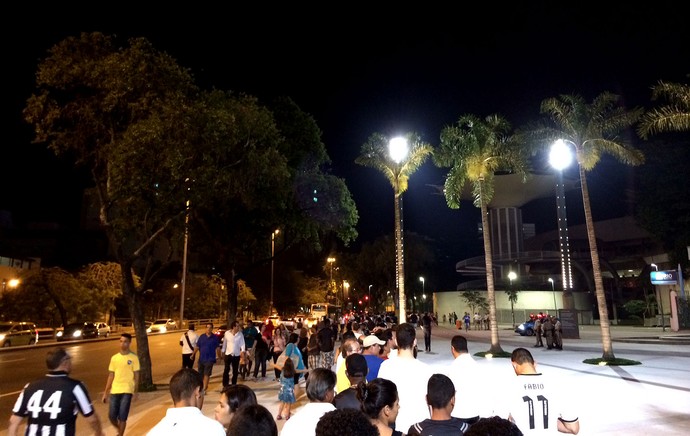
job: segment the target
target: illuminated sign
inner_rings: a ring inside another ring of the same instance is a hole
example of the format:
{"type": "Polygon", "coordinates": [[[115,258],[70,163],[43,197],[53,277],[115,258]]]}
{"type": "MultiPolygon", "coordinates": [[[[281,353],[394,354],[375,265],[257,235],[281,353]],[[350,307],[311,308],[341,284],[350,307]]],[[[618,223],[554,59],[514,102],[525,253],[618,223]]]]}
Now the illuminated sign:
{"type": "Polygon", "coordinates": [[[669,285],[678,283],[678,272],[675,270],[670,270],[668,271],[654,271],[650,272],[651,283],[655,285],[669,285]]]}

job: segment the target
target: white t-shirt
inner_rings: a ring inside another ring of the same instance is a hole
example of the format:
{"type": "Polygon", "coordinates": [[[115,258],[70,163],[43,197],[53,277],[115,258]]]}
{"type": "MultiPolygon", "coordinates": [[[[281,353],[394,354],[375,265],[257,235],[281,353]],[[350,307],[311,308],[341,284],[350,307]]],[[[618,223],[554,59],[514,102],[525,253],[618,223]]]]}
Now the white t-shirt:
{"type": "Polygon", "coordinates": [[[335,406],[331,403],[311,402],[306,404],[294,414],[285,423],[280,433],[280,436],[314,436],[316,426],[321,416],[330,411],[335,410],[335,406]]]}
{"type": "Polygon", "coordinates": [[[490,397],[495,395],[495,391],[487,387],[487,381],[492,379],[487,373],[488,371],[481,365],[468,353],[463,353],[453,360],[444,373],[453,381],[456,392],[455,406],[450,416],[461,418],[487,417],[492,416],[493,409],[490,397]]]}
{"type": "Polygon", "coordinates": [[[560,434],[557,429],[557,421],[559,417],[567,421],[577,421],[578,415],[571,400],[573,392],[568,386],[568,382],[560,378],[557,380],[541,374],[527,374],[514,377],[504,394],[500,395],[501,404],[498,415],[506,419],[510,415],[515,423],[525,436],[532,435],[560,434]]]}
{"type": "Polygon", "coordinates": [[[430,418],[429,408],[426,402],[427,387],[428,381],[432,373],[431,367],[427,364],[411,357],[398,355],[395,359],[386,359],[380,366],[378,377],[387,379],[396,384],[399,398],[400,409],[395,424],[396,430],[406,433],[413,424],[430,418]]]}
{"type": "Polygon", "coordinates": [[[209,417],[204,416],[198,407],[181,407],[168,409],[165,417],[154,426],[147,434],[147,436],[165,436],[184,435],[182,436],[197,435],[224,436],[227,434],[221,423],[209,417]]]}
{"type": "Polygon", "coordinates": [[[182,354],[192,354],[197,343],[198,335],[192,330],[188,330],[186,333],[192,346],[191,349],[186,339],[185,334],[182,334],[180,340],[182,344],[182,354]]]}

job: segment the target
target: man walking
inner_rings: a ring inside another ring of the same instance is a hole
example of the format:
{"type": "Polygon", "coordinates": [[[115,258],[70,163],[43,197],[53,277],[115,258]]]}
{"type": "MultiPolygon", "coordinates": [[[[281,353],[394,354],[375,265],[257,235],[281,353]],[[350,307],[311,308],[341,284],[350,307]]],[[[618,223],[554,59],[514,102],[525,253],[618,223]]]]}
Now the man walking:
{"type": "Polygon", "coordinates": [[[456,391],[457,406],[452,410],[452,416],[460,419],[470,425],[475,424],[482,416],[490,416],[493,409],[491,403],[494,393],[485,387],[485,382],[491,378],[469,353],[467,339],[461,335],[455,335],[451,340],[451,352],[454,359],[446,370],[446,374],[452,381],[456,391]]]}
{"type": "Polygon", "coordinates": [[[103,403],[109,402],[109,420],[118,430],[118,436],[124,435],[131,404],[131,402],[136,400],[138,396],[139,375],[140,367],[138,356],[130,350],[132,336],[127,333],[123,333],[120,338],[120,351],[111,357],[108,370],[109,372],[105,388],[102,399],[103,403]]]}
{"type": "Polygon", "coordinates": [[[247,326],[241,331],[244,337],[246,352],[247,365],[247,369],[246,373],[248,378],[252,371],[253,363],[255,359],[255,333],[259,331],[254,325],[252,320],[247,320],[247,326]]]}
{"type": "Polygon", "coordinates": [[[189,325],[188,331],[183,334],[180,339],[180,344],[182,348],[182,368],[188,368],[192,369],[193,367],[195,356],[195,349],[198,338],[198,336],[195,331],[195,326],[193,323],[189,325]]]}
{"type": "Polygon", "coordinates": [[[430,353],[431,351],[431,332],[432,328],[433,320],[432,316],[426,311],[422,318],[422,326],[424,333],[425,348],[425,352],[430,353]]]}
{"type": "Polygon", "coordinates": [[[49,371],[46,376],[26,385],[20,394],[13,408],[9,423],[8,436],[17,436],[19,426],[24,419],[28,417],[27,435],[41,435],[52,436],[57,435],[72,436],[76,435],[76,425],[77,411],[82,414],[91,427],[93,434],[100,436],[104,434],[100,420],[94,409],[87,390],[81,381],[69,377],[72,367],[71,357],[64,348],[58,348],[47,353],[46,362],[49,371]]]}
{"type": "Polygon", "coordinates": [[[317,340],[320,352],[319,366],[328,369],[332,369],[334,362],[334,353],[335,335],[330,325],[330,319],[326,317],[323,322],[323,326],[317,333],[317,340]]]}
{"type": "Polygon", "coordinates": [[[246,347],[243,333],[240,331],[240,327],[238,321],[233,321],[230,325],[230,329],[225,332],[222,347],[221,353],[224,358],[224,369],[222,379],[223,388],[224,387],[228,386],[230,379],[229,374],[230,368],[232,365],[232,385],[236,385],[237,383],[241,354],[245,352],[246,347]]]}
{"type": "Polygon", "coordinates": [[[206,332],[199,337],[196,345],[195,352],[199,354],[198,371],[203,376],[203,387],[199,404],[199,408],[203,407],[204,397],[207,390],[213,367],[216,362],[218,349],[220,344],[218,339],[213,333],[213,323],[206,323],[206,332]]]}
{"type": "Polygon", "coordinates": [[[535,317],[533,330],[534,330],[536,338],[536,342],[535,347],[543,347],[542,334],[542,323],[541,319],[538,315],[537,317],[535,317]]]}

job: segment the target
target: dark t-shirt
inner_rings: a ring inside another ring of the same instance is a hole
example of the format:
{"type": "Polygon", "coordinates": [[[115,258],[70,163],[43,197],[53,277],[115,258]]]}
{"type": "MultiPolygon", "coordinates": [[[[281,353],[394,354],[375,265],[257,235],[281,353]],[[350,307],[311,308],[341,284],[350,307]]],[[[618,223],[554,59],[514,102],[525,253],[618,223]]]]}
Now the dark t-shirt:
{"type": "Polygon", "coordinates": [[[199,355],[200,353],[199,362],[203,363],[216,362],[216,351],[220,344],[219,339],[213,334],[209,335],[205,334],[200,335],[197,341],[197,346],[199,349],[199,355]]]}
{"type": "Polygon", "coordinates": [[[317,334],[319,347],[321,352],[329,352],[333,351],[335,335],[333,331],[330,327],[320,329],[317,334]]]}
{"type": "Polygon", "coordinates": [[[37,426],[35,434],[45,436],[53,436],[57,435],[74,436],[76,432],[76,423],[77,411],[81,412],[85,417],[91,416],[94,412],[91,400],[85,387],[80,381],[70,378],[65,372],[59,371],[51,372],[43,378],[26,385],[16,401],[12,411],[15,415],[28,418],[27,435],[29,427],[33,425],[37,426]]]}
{"type": "Polygon", "coordinates": [[[259,332],[254,333],[255,344],[256,342],[255,351],[260,352],[264,352],[268,353],[269,348],[268,345],[259,332]]]}
{"type": "Polygon", "coordinates": [[[334,398],[333,403],[337,409],[352,409],[361,410],[361,403],[357,397],[357,390],[355,387],[351,387],[337,394],[334,398]]]}
{"type": "Polygon", "coordinates": [[[415,424],[410,427],[407,433],[408,436],[454,436],[463,435],[463,433],[469,429],[469,425],[458,418],[454,417],[448,420],[435,420],[427,419],[421,422],[415,424]]]}

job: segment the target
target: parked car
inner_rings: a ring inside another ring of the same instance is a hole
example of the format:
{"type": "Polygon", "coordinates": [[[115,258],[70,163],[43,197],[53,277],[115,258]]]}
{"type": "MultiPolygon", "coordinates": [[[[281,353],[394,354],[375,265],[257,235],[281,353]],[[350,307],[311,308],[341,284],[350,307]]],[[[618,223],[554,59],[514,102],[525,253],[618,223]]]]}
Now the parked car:
{"type": "Polygon", "coordinates": [[[11,321],[7,322],[0,322],[0,347],[5,347],[25,345],[32,345],[37,344],[39,337],[35,323],[30,322],[18,322],[11,321]]]}
{"type": "Polygon", "coordinates": [[[101,337],[106,337],[106,338],[110,335],[111,331],[110,327],[107,323],[103,322],[95,322],[96,327],[98,332],[98,336],[101,337]]]}
{"type": "Polygon", "coordinates": [[[520,334],[522,336],[532,336],[535,334],[534,329],[534,324],[535,320],[533,319],[529,319],[518,326],[516,327],[515,332],[520,334]]]}
{"type": "Polygon", "coordinates": [[[66,325],[63,330],[57,332],[56,337],[57,341],[76,340],[92,338],[98,338],[98,330],[96,326],[93,322],[78,322],[66,325]]]}
{"type": "Polygon", "coordinates": [[[147,333],[164,333],[170,330],[177,330],[177,325],[174,320],[167,318],[169,319],[159,319],[154,321],[151,326],[147,328],[147,333]]]}

